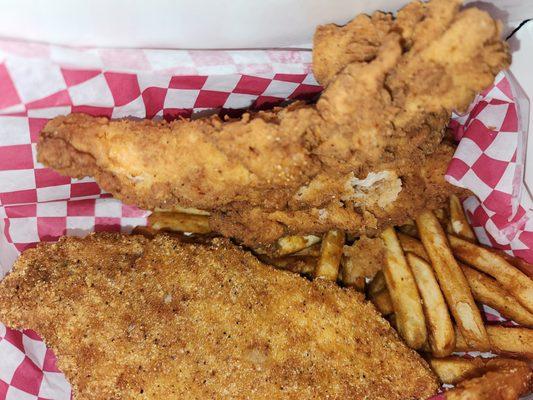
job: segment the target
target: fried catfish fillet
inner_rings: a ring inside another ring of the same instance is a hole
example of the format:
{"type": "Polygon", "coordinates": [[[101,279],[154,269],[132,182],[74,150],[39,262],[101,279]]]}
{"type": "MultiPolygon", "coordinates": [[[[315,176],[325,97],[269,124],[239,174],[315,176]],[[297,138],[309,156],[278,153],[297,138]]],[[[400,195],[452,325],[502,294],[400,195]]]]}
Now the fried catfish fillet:
{"type": "Polygon", "coordinates": [[[428,3],[415,2],[400,10],[396,16],[379,12],[371,16],[361,15],[344,27],[328,26],[319,28],[315,38],[314,69],[319,80],[327,87],[315,105],[294,104],[285,108],[245,115],[240,119],[224,121],[218,118],[173,121],[115,121],[76,114],[52,119],[42,131],[38,146],[38,160],[64,174],[75,177],[93,176],[103,188],[125,202],[148,208],[193,207],[211,212],[213,228],[227,236],[235,237],[248,245],[269,243],[286,234],[320,233],[332,229],[343,229],[353,233],[367,233],[416,214],[421,208],[407,206],[401,202],[413,200],[423,208],[431,207],[436,200],[421,201],[416,197],[436,190],[426,183],[439,181],[439,192],[450,191],[441,176],[433,178],[422,172],[434,169],[433,174],[442,174],[452,154],[447,145],[441,145],[452,110],[465,110],[477,93],[491,84],[495,75],[509,64],[508,48],[500,38],[500,25],[484,12],[474,7],[460,11],[460,0],[433,0],[428,3]]]}
{"type": "Polygon", "coordinates": [[[293,274],[268,267],[225,239],[216,239],[210,244],[187,244],[166,236],[158,236],[152,240],[143,237],[114,234],[96,234],[83,238],[63,238],[56,244],[44,244],[23,254],[10,274],[0,284],[0,320],[13,328],[29,328],[39,332],[58,357],[58,365],[72,384],[75,399],[263,399],[268,398],[329,399],[424,399],[436,392],[439,384],[425,361],[404,345],[390,326],[360,294],[320,280],[312,282],[293,274]]]}

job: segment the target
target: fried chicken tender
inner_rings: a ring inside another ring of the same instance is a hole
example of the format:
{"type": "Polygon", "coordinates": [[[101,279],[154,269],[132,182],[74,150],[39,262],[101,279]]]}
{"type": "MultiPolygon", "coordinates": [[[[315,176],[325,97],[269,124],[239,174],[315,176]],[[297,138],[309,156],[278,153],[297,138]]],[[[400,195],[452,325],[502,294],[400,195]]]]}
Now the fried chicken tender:
{"type": "Polygon", "coordinates": [[[439,383],[425,361],[402,342],[392,328],[360,294],[321,280],[311,282],[292,273],[272,269],[223,238],[204,244],[190,244],[164,235],[149,239],[142,236],[113,234],[94,234],[82,239],[64,236],[57,244],[43,244],[22,254],[12,271],[0,284],[0,320],[13,328],[28,328],[37,331],[58,356],[58,365],[72,384],[74,399],[318,399],[425,399],[436,392],[439,383]]]}
{"type": "Polygon", "coordinates": [[[500,38],[500,25],[486,13],[476,8],[459,11],[460,0],[433,0],[428,3],[414,2],[398,12],[397,17],[379,12],[372,16],[360,15],[343,28],[329,25],[318,29],[315,39],[314,66],[318,79],[327,86],[316,105],[294,104],[286,108],[244,115],[241,119],[224,121],[219,118],[173,121],[114,121],[82,115],[59,116],[48,123],[41,134],[38,146],[38,160],[62,173],[74,177],[93,176],[102,187],[121,200],[146,208],[194,207],[211,212],[211,225],[222,234],[235,237],[248,245],[267,244],[286,234],[318,234],[333,229],[342,229],[355,234],[367,234],[414,216],[422,208],[442,205],[437,201],[418,198],[451,191],[441,177],[454,149],[442,141],[452,110],[465,110],[477,93],[492,83],[495,75],[509,64],[508,48],[500,38]]]}

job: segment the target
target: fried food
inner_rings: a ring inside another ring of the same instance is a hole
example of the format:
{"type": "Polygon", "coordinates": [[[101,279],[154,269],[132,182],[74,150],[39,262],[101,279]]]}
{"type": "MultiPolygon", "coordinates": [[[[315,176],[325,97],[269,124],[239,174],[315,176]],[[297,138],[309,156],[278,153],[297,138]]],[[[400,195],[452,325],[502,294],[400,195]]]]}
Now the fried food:
{"type": "Polygon", "coordinates": [[[442,382],[449,384],[458,384],[455,389],[445,392],[445,398],[452,400],[464,400],[468,399],[485,400],[516,400],[522,395],[530,393],[532,388],[532,372],[527,363],[517,360],[502,358],[487,359],[477,358],[464,358],[453,356],[446,358],[433,358],[429,360],[431,366],[442,382]]]}
{"type": "Polygon", "coordinates": [[[168,236],[158,236],[151,240],[141,236],[127,236],[116,234],[95,234],[83,239],[63,238],[56,244],[44,244],[25,252],[17,262],[13,271],[0,284],[0,320],[13,328],[29,328],[39,332],[58,357],[58,365],[72,384],[75,399],[112,399],[217,398],[222,399],[315,398],[424,399],[435,393],[439,384],[425,361],[403,344],[391,327],[358,292],[339,288],[333,283],[322,280],[309,281],[296,275],[266,266],[225,239],[215,239],[209,244],[187,244],[168,236]]]}
{"type": "Polygon", "coordinates": [[[272,243],[282,236],[296,234],[322,234],[334,229],[356,234],[376,235],[384,227],[402,223],[425,208],[434,209],[445,203],[449,192],[457,191],[442,178],[455,148],[443,139],[452,110],[465,110],[478,92],[490,85],[498,72],[510,64],[506,45],[500,38],[500,25],[486,13],[475,8],[459,11],[460,0],[433,0],[428,3],[414,2],[398,12],[397,17],[378,12],[371,16],[361,15],[344,27],[328,26],[319,29],[316,36],[315,67],[318,78],[327,86],[316,105],[295,104],[282,109],[245,115],[237,120],[208,119],[165,121],[114,121],[77,114],[54,118],[42,131],[38,145],[38,160],[70,177],[93,176],[104,189],[123,201],[145,208],[192,207],[210,212],[209,227],[225,236],[234,237],[251,247],[272,243]]]}
{"type": "MultiPolygon", "coordinates": [[[[491,344],[491,351],[495,353],[500,354],[524,358],[533,359],[533,329],[518,327],[509,327],[494,325],[487,325],[486,328],[491,344]]],[[[475,346],[471,346],[466,343],[460,332],[456,328],[455,332],[456,338],[456,347],[455,351],[480,351],[475,346]]]]}
{"type": "Polygon", "coordinates": [[[434,269],[441,289],[446,299],[449,308],[463,336],[468,344],[480,350],[490,350],[490,342],[479,310],[474,300],[468,283],[451,250],[445,233],[439,221],[431,211],[424,211],[416,219],[418,229],[422,242],[434,269]]]}
{"type": "Polygon", "coordinates": [[[524,307],[507,291],[495,280],[488,276],[474,269],[470,268],[465,265],[461,265],[463,271],[472,290],[474,298],[479,302],[493,308],[499,312],[504,316],[524,326],[533,328],[533,314],[524,307]]]}
{"type": "Polygon", "coordinates": [[[516,360],[504,359],[495,359],[483,360],[483,366],[478,368],[474,368],[470,371],[464,371],[475,377],[458,383],[455,388],[445,392],[444,398],[447,400],[465,400],[469,399],[484,400],[517,400],[523,395],[531,393],[533,375],[530,367],[527,363],[516,360]]]}
{"type": "Polygon", "coordinates": [[[148,222],[151,227],[156,230],[186,232],[204,234],[212,232],[209,226],[208,216],[204,215],[200,215],[190,214],[172,211],[173,212],[153,212],[148,218],[148,222]]]}
{"type": "Polygon", "coordinates": [[[343,277],[351,282],[359,278],[373,278],[383,267],[385,259],[385,247],[380,237],[370,238],[366,236],[362,236],[351,245],[344,246],[343,255],[343,277]]]}
{"type": "Polygon", "coordinates": [[[426,324],[428,328],[428,338],[432,354],[437,357],[444,357],[450,355],[453,351],[455,347],[455,338],[454,329],[448,309],[444,297],[438,284],[432,268],[426,261],[412,253],[407,253],[406,257],[410,266],[418,288],[422,301],[424,313],[426,317],[426,324]]]}
{"type": "Polygon", "coordinates": [[[369,298],[371,302],[372,302],[382,315],[386,316],[394,313],[394,309],[392,304],[392,300],[390,296],[389,291],[387,289],[374,293],[369,294],[369,298]]]}
{"type": "Polygon", "coordinates": [[[457,196],[451,194],[449,201],[450,217],[450,221],[451,231],[458,236],[474,242],[476,241],[476,237],[471,227],[465,214],[463,209],[462,204],[457,196]]]}
{"type": "Polygon", "coordinates": [[[383,269],[383,273],[392,303],[396,318],[397,329],[400,335],[411,348],[418,349],[422,347],[426,341],[427,337],[426,324],[420,297],[414,277],[405,257],[393,228],[391,226],[381,233],[381,237],[386,247],[385,264],[383,269]]]}
{"type": "Polygon", "coordinates": [[[296,273],[307,276],[312,276],[316,269],[318,258],[313,256],[290,256],[274,257],[270,257],[266,255],[257,255],[258,259],[267,264],[283,270],[292,271],[290,272],[296,273]]]}
{"type": "Polygon", "coordinates": [[[451,356],[444,358],[438,358],[432,357],[428,360],[432,369],[437,375],[440,381],[445,384],[456,384],[462,381],[478,374],[480,370],[485,364],[482,358],[467,358],[456,356],[451,356]]]}
{"type": "Polygon", "coordinates": [[[423,244],[417,239],[409,235],[399,232],[397,233],[402,249],[406,252],[410,252],[427,261],[429,261],[429,257],[425,249],[423,244]]]}
{"type": "Polygon", "coordinates": [[[533,280],[524,273],[512,265],[502,256],[468,241],[449,234],[449,241],[457,258],[463,262],[493,277],[526,308],[533,313],[533,280]]]}
{"type": "Polygon", "coordinates": [[[345,233],[337,230],[332,230],[325,234],[321,244],[321,251],[314,274],[315,278],[320,278],[332,281],[336,281],[338,277],[345,238],[345,233]]]}
{"type": "Polygon", "coordinates": [[[369,290],[367,290],[369,294],[374,294],[386,289],[386,284],[384,275],[382,270],[381,270],[376,273],[376,274],[373,279],[369,282],[368,289],[369,290]]]}

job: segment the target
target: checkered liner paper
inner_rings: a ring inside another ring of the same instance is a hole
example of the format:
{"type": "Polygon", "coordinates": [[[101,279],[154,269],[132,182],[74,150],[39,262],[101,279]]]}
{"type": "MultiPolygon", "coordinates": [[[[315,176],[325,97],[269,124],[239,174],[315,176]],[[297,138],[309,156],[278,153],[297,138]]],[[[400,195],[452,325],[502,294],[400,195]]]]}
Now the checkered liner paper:
{"type": "MultiPolygon", "coordinates": [[[[113,199],[91,179],[76,180],[64,177],[36,162],[36,144],[40,130],[51,117],[72,112],[81,112],[118,118],[130,116],[142,118],[187,116],[212,110],[232,114],[245,107],[260,109],[288,100],[314,98],[321,90],[310,72],[310,53],[306,51],[207,51],[75,49],[24,43],[0,42],[0,277],[8,272],[19,253],[41,241],[53,241],[62,235],[84,235],[92,231],[110,230],[127,232],[137,225],[145,225],[147,212],[113,199]]],[[[522,121],[528,110],[528,100],[512,77],[508,73],[498,75],[493,86],[478,96],[466,115],[454,116],[451,127],[460,143],[447,173],[447,179],[454,184],[468,188],[478,196],[466,199],[464,206],[480,240],[533,262],[533,221],[530,200],[522,183],[527,124],[522,121]]],[[[70,385],[57,368],[54,355],[34,332],[10,330],[0,323],[0,400],[70,399],[70,385]]],[[[483,306],[488,321],[508,323],[495,311],[483,306]]]]}

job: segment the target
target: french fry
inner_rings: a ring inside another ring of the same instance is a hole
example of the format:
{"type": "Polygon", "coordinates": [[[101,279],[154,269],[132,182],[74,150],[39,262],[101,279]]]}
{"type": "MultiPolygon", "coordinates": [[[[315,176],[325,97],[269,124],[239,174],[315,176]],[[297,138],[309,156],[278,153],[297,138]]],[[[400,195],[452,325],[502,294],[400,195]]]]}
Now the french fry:
{"type": "Polygon", "coordinates": [[[428,338],[432,353],[435,357],[444,357],[449,355],[453,352],[455,345],[455,336],[453,326],[446,303],[431,266],[421,258],[411,253],[407,253],[406,257],[416,281],[417,286],[423,302],[423,309],[426,317],[426,321],[428,329],[428,338]]]}
{"type": "Polygon", "coordinates": [[[493,326],[488,326],[487,329],[492,346],[492,351],[502,354],[517,355],[532,359],[533,357],[533,330],[527,328],[515,327],[493,326]]]}
{"type": "Polygon", "coordinates": [[[276,246],[275,255],[279,257],[291,254],[298,252],[315,244],[320,242],[320,237],[313,235],[290,235],[278,239],[276,246]]]}
{"type": "Polygon", "coordinates": [[[297,257],[291,256],[275,257],[271,257],[264,255],[258,255],[258,259],[267,264],[275,266],[277,268],[305,275],[311,275],[314,271],[316,267],[317,261],[317,257],[307,256],[303,256],[297,257]]]}
{"type": "Polygon", "coordinates": [[[450,215],[451,228],[452,232],[458,236],[476,243],[476,237],[469,223],[465,214],[461,203],[458,197],[452,194],[449,199],[450,215]]]}
{"type": "Polygon", "coordinates": [[[510,264],[517,268],[529,277],[533,277],[533,265],[523,260],[518,257],[514,257],[501,250],[482,245],[480,246],[490,251],[499,255],[503,258],[510,264]]]}
{"type": "Polygon", "coordinates": [[[398,232],[398,237],[401,245],[404,252],[410,252],[427,261],[430,259],[421,241],[411,236],[398,232]]]}
{"type": "Polygon", "coordinates": [[[321,247],[319,242],[318,242],[314,244],[294,253],[288,255],[291,256],[297,256],[295,257],[306,256],[319,257],[320,255],[320,247],[321,247]]]}
{"type": "MultiPolygon", "coordinates": [[[[509,327],[493,325],[488,325],[486,328],[491,344],[491,351],[498,354],[521,357],[524,358],[533,359],[533,329],[518,327],[509,327]]],[[[459,331],[455,328],[456,340],[456,346],[455,351],[465,352],[468,351],[478,351],[481,349],[468,345],[459,331]]]]}
{"type": "Polygon", "coordinates": [[[442,208],[433,211],[433,214],[436,216],[444,230],[448,232],[452,232],[451,224],[449,218],[448,219],[448,214],[446,210],[442,208]]]}
{"type": "Polygon", "coordinates": [[[369,296],[370,301],[371,301],[382,315],[391,315],[394,311],[391,298],[388,290],[386,288],[379,292],[373,294],[369,296]]]}
{"type": "Polygon", "coordinates": [[[463,380],[476,375],[483,368],[485,364],[481,358],[465,358],[457,356],[451,356],[444,358],[429,358],[428,361],[432,370],[433,370],[441,382],[445,384],[455,384],[463,380]]]}
{"type": "Polygon", "coordinates": [[[427,339],[427,335],[426,324],[420,298],[414,277],[405,257],[396,234],[393,228],[391,226],[381,233],[386,249],[386,260],[383,272],[394,310],[399,334],[406,342],[409,347],[416,349],[422,347],[427,339]]]}
{"type": "Polygon", "coordinates": [[[509,264],[505,259],[497,254],[470,242],[449,234],[449,240],[454,253],[457,258],[463,262],[495,278],[500,284],[504,288],[511,294],[525,307],[531,312],[533,312],[533,280],[518,269],[509,264]]]}
{"type": "Polygon", "coordinates": [[[487,305],[498,311],[504,316],[511,319],[524,326],[533,327],[533,315],[525,308],[508,292],[500,286],[496,280],[474,269],[462,264],[461,266],[471,288],[474,298],[479,302],[487,305]]]}
{"type": "Polygon", "coordinates": [[[344,232],[337,230],[331,230],[324,235],[321,246],[321,252],[314,275],[317,278],[321,278],[333,281],[336,281],[339,273],[340,263],[343,252],[343,248],[345,241],[345,237],[344,232]]]}
{"type": "Polygon", "coordinates": [[[198,215],[175,212],[153,212],[148,218],[149,225],[154,229],[159,230],[166,230],[182,232],[188,232],[204,234],[212,232],[209,225],[209,217],[204,215],[198,215]]]}
{"type": "Polygon", "coordinates": [[[359,291],[364,292],[366,284],[365,276],[362,273],[362,272],[358,266],[357,262],[351,257],[343,255],[341,259],[341,265],[339,275],[339,280],[347,287],[352,287],[359,291]]]}
{"type": "Polygon", "coordinates": [[[370,296],[371,295],[377,293],[385,289],[386,289],[386,285],[385,278],[383,274],[383,270],[377,272],[373,279],[369,282],[368,286],[368,290],[367,290],[370,296]]]}
{"type": "Polygon", "coordinates": [[[354,263],[350,262],[350,258],[342,255],[340,268],[338,278],[343,285],[347,287],[351,287],[358,291],[363,292],[365,291],[366,284],[366,280],[364,276],[358,275],[358,271],[354,267],[354,263]]]}
{"type": "Polygon", "coordinates": [[[421,240],[434,268],[439,284],[447,302],[449,308],[463,336],[468,344],[482,350],[488,350],[491,346],[480,313],[474,300],[467,281],[461,269],[455,259],[450,249],[446,235],[437,218],[429,211],[424,211],[417,219],[417,224],[421,240]]]}

